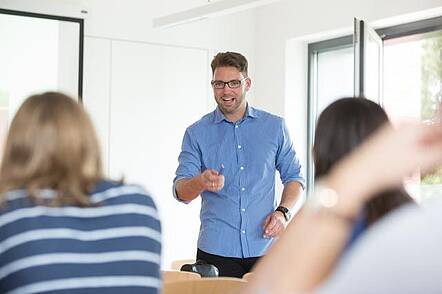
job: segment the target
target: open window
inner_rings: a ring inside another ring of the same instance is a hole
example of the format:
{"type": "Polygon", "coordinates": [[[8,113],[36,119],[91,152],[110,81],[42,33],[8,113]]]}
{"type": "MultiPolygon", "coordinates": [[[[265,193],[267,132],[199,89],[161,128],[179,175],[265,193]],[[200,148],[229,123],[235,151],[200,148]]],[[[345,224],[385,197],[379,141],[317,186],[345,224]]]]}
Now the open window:
{"type": "Polygon", "coordinates": [[[381,38],[376,31],[372,28],[364,21],[355,18],[354,21],[353,49],[354,49],[354,96],[359,97],[366,97],[378,103],[381,103],[382,93],[382,67],[383,43],[381,38]]]}
{"type": "MultiPolygon", "coordinates": [[[[346,96],[363,96],[376,102],[383,106],[393,123],[409,118],[430,121],[442,96],[442,16],[430,19],[374,30],[368,26],[365,21],[354,19],[354,34],[334,39],[309,44],[309,66],[308,139],[307,178],[309,187],[313,187],[314,179],[313,161],[310,151],[313,145],[314,131],[317,117],[325,107],[337,99],[346,96]]],[[[417,201],[424,201],[435,196],[442,188],[442,169],[430,175],[417,174],[406,180],[406,188],[417,201]]]]}

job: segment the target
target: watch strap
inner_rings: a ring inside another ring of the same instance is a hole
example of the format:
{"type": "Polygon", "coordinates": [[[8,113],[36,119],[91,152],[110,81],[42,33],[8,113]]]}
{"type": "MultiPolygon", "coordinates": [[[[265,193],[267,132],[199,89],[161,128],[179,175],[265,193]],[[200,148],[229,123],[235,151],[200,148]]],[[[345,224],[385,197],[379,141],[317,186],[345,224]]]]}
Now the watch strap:
{"type": "Polygon", "coordinates": [[[277,211],[278,211],[282,213],[283,214],[286,221],[289,221],[291,217],[291,214],[289,209],[283,206],[279,206],[274,210],[277,211]]]}

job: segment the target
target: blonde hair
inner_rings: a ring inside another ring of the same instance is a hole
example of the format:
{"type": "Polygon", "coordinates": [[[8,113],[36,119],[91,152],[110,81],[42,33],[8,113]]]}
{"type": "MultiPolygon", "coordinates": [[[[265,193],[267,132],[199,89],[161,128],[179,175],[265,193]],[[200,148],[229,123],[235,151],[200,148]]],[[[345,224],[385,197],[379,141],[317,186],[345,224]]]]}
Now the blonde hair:
{"type": "Polygon", "coordinates": [[[89,194],[95,183],[103,178],[99,144],[91,120],[82,107],[73,99],[63,94],[51,92],[29,97],[20,107],[11,124],[7,138],[0,170],[0,193],[15,189],[26,189],[33,200],[39,201],[38,192],[42,189],[53,189],[57,194],[53,202],[56,206],[64,204],[83,206],[89,205],[89,194]]]}

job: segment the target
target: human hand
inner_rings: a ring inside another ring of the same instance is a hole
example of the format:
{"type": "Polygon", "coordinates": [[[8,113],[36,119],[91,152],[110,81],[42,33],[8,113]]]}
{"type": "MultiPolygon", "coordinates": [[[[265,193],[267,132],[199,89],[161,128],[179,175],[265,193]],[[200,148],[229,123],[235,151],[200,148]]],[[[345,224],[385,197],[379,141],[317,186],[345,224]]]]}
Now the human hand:
{"type": "Polygon", "coordinates": [[[273,212],[267,216],[263,226],[264,232],[263,237],[266,238],[271,238],[280,236],[280,234],[284,231],[286,226],[287,226],[287,223],[282,213],[278,211],[273,212]]]}
{"type": "Polygon", "coordinates": [[[224,176],[219,174],[216,170],[211,169],[207,169],[202,173],[201,173],[199,177],[201,186],[202,185],[203,189],[212,192],[217,192],[221,190],[223,188],[224,184],[224,176]]]}
{"type": "Polygon", "coordinates": [[[427,125],[419,123],[409,123],[400,125],[395,129],[391,126],[385,126],[382,128],[364,143],[361,147],[357,149],[334,168],[327,180],[336,190],[344,190],[354,195],[360,195],[361,200],[368,198],[376,193],[386,189],[400,184],[404,176],[413,172],[418,169],[422,172],[426,172],[442,164],[442,126],[439,124],[427,125]]]}

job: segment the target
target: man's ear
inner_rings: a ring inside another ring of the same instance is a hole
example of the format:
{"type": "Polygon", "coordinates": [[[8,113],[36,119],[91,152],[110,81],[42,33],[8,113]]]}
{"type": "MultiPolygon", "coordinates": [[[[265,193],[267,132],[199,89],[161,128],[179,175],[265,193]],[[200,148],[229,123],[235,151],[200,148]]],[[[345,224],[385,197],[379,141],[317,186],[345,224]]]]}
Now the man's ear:
{"type": "Polygon", "coordinates": [[[248,91],[249,91],[251,87],[252,82],[250,78],[248,78],[246,79],[245,90],[248,91]]]}

